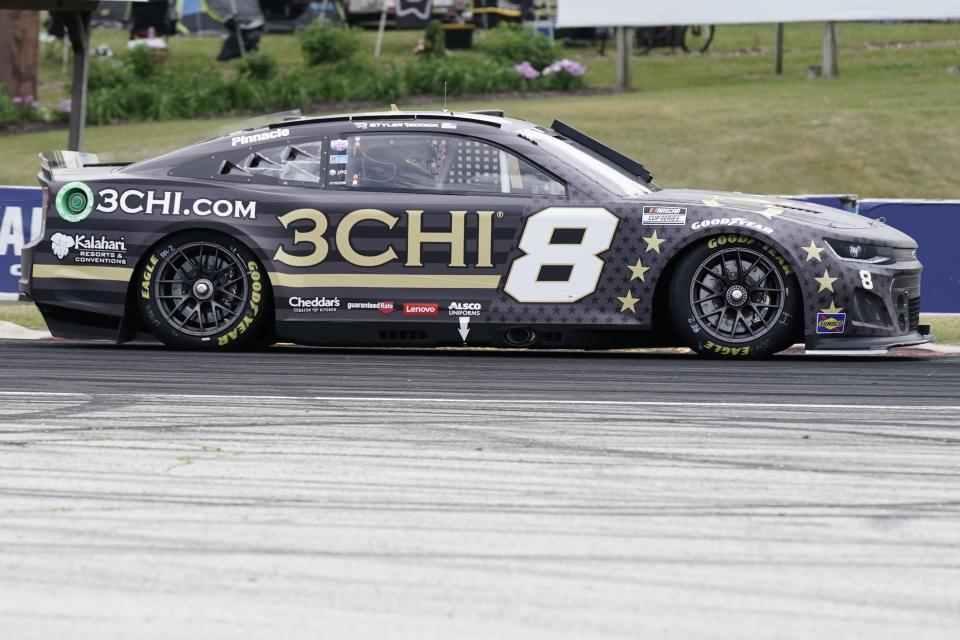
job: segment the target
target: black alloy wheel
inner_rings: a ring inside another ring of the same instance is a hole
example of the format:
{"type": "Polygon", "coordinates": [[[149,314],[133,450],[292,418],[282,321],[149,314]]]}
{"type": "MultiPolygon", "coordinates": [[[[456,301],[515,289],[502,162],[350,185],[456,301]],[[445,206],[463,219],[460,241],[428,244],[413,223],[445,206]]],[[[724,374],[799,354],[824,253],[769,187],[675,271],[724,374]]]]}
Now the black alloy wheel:
{"type": "Polygon", "coordinates": [[[693,349],[705,355],[749,357],[764,357],[789,346],[797,337],[797,326],[800,294],[790,267],[775,250],[757,241],[741,236],[728,236],[711,240],[697,247],[684,257],[671,282],[671,307],[677,329],[693,349]]]}
{"type": "Polygon", "coordinates": [[[245,346],[260,337],[266,319],[269,290],[263,270],[253,254],[243,246],[225,236],[192,232],[178,235],[163,243],[146,256],[138,272],[138,301],[142,318],[149,329],[165,344],[183,348],[221,350],[245,346]]]}

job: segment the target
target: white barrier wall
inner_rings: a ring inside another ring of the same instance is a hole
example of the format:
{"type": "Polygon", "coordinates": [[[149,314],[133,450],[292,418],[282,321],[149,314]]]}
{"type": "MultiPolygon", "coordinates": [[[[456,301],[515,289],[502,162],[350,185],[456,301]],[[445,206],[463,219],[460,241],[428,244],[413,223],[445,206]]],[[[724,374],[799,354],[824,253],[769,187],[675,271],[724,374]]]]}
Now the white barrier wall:
{"type": "Polygon", "coordinates": [[[558,0],[558,27],[644,26],[698,24],[736,24],[759,23],[924,19],[936,20],[960,17],[960,0],[804,0],[800,2],[781,0],[738,0],[731,2],[716,0],[589,0],[558,0]]]}

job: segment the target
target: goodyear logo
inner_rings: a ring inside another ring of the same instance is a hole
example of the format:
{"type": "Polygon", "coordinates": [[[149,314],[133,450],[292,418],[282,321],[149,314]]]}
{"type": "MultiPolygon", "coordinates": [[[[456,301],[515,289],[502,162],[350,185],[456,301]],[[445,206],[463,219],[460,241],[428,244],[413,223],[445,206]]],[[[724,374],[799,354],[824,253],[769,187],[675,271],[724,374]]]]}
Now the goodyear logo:
{"type": "Polygon", "coordinates": [[[817,317],[816,334],[843,334],[845,327],[846,313],[818,313],[817,317]]]}

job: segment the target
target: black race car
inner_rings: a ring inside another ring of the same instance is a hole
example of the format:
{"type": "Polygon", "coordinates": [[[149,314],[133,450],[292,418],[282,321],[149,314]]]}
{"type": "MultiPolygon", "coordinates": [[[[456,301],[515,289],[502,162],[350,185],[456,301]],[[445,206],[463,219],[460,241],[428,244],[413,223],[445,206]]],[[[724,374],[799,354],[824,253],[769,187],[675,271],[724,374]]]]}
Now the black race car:
{"type": "Polygon", "coordinates": [[[105,165],[91,155],[62,152],[41,156],[46,225],[39,239],[23,251],[22,297],[36,302],[54,336],[122,341],[153,336],[173,347],[218,350],[282,341],[316,345],[438,346],[451,345],[554,348],[600,348],[685,345],[706,356],[764,357],[799,341],[816,350],[865,350],[924,343],[928,338],[919,323],[920,268],[913,239],[879,222],[838,210],[787,199],[656,187],[645,167],[561,122],[547,128],[492,112],[390,112],[306,118],[296,117],[217,138],[134,164],[105,165]]]}

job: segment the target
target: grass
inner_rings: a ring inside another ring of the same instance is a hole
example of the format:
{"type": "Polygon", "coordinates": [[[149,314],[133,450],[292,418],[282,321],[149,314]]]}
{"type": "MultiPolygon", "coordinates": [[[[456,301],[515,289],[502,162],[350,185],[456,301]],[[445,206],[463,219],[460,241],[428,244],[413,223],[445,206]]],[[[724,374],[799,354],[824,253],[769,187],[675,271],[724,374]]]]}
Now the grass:
{"type": "Polygon", "coordinates": [[[0,321],[10,322],[30,329],[41,330],[47,329],[40,312],[33,303],[10,302],[0,302],[0,321]]]}
{"type": "MultiPolygon", "coordinates": [[[[36,306],[30,303],[11,302],[9,303],[0,303],[0,320],[14,323],[31,329],[44,330],[46,326],[36,306]]],[[[956,345],[960,344],[960,316],[926,314],[922,316],[922,323],[931,324],[935,338],[935,342],[939,344],[951,344],[956,345]]]]}
{"type": "MultiPolygon", "coordinates": [[[[960,119],[957,108],[960,75],[950,75],[947,69],[960,65],[960,24],[841,24],[841,77],[833,80],[806,80],[805,68],[819,63],[820,25],[788,25],[786,75],[774,77],[768,48],[773,44],[771,25],[719,26],[715,50],[708,55],[683,55],[661,50],[635,60],[632,83],[640,90],[626,95],[560,97],[548,100],[450,100],[454,110],[498,106],[513,115],[548,125],[557,116],[646,163],[664,186],[688,186],[763,193],[844,192],[869,197],[906,198],[956,198],[960,193],[953,171],[943,168],[960,166],[960,119]]],[[[107,153],[112,160],[138,160],[204,138],[241,119],[225,119],[126,124],[88,129],[87,149],[107,153]]],[[[36,185],[37,152],[66,147],[66,130],[0,135],[5,161],[0,168],[0,184],[36,185]]],[[[612,86],[615,67],[611,56],[601,57],[592,48],[567,51],[588,65],[592,87],[612,86]]],[[[286,35],[267,35],[262,48],[286,65],[301,64],[297,38],[286,35]]],[[[220,44],[218,38],[172,38],[171,55],[214,55],[220,44]]],[[[385,38],[384,61],[408,57],[419,33],[393,32],[385,38]]],[[[45,58],[42,71],[46,92],[55,91],[56,77],[62,72],[56,62],[45,58]]],[[[92,41],[121,48],[125,37],[121,32],[97,30],[92,41]]],[[[373,32],[363,32],[364,45],[372,50],[373,32]]]]}
{"type": "MultiPolygon", "coordinates": [[[[844,57],[852,51],[889,46],[920,46],[940,43],[955,46],[960,40],[960,23],[900,23],[887,25],[874,23],[847,23],[839,26],[839,40],[843,54],[841,64],[845,62],[844,57]]],[[[666,59],[672,67],[676,61],[690,61],[694,70],[702,60],[752,55],[768,73],[772,65],[771,54],[774,37],[773,25],[719,26],[711,50],[706,56],[679,54],[666,49],[657,49],[648,57],[637,57],[635,78],[646,85],[644,66],[666,59]]],[[[786,73],[803,73],[808,65],[820,63],[815,59],[821,47],[822,27],[818,24],[790,24],[785,29],[786,73]]],[[[62,98],[67,96],[70,70],[63,67],[62,48],[58,43],[45,47],[41,60],[39,98],[45,104],[54,105],[62,98]]],[[[568,49],[568,55],[588,64],[591,70],[591,83],[595,86],[614,86],[615,69],[612,43],[607,43],[611,55],[598,56],[594,47],[568,49]]],[[[175,37],[168,40],[170,56],[201,56],[212,61],[219,50],[222,40],[218,37],[175,37]]],[[[261,50],[276,58],[282,66],[296,66],[302,63],[298,38],[283,34],[267,34],[262,39],[261,50]]],[[[412,50],[421,36],[420,32],[387,32],[384,42],[381,61],[392,62],[410,58],[412,50]]],[[[95,29],[92,38],[92,46],[107,45],[117,53],[124,49],[127,39],[126,31],[111,29],[95,29]]],[[[684,68],[663,78],[649,78],[660,88],[660,80],[685,82],[696,79],[697,74],[689,75],[684,68]]],[[[364,50],[372,53],[376,35],[374,31],[363,31],[360,35],[364,50]]],[[[470,51],[456,53],[466,56],[480,55],[470,51]]]]}
{"type": "Polygon", "coordinates": [[[921,318],[921,322],[931,325],[933,333],[935,337],[935,342],[941,344],[951,344],[956,345],[960,344],[960,317],[956,316],[937,315],[929,314],[922,314],[921,318]]]}

